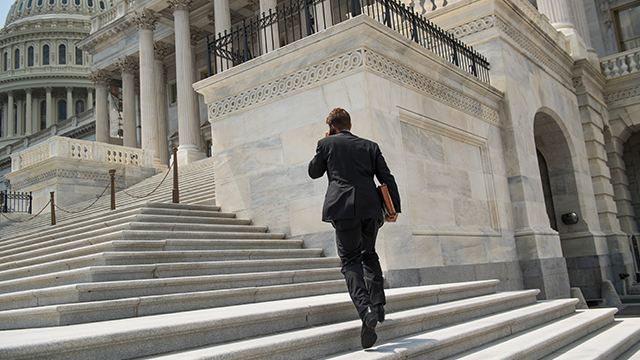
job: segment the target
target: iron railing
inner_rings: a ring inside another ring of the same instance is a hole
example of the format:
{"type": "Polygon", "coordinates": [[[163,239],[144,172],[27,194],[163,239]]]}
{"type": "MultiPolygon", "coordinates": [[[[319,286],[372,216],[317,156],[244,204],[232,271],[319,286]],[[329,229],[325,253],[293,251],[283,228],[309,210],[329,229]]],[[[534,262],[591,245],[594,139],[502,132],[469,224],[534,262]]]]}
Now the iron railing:
{"type": "Polygon", "coordinates": [[[289,3],[252,18],[245,19],[231,31],[207,38],[208,54],[208,77],[215,74],[264,54],[269,51],[293,42],[363,13],[410,39],[483,81],[489,84],[489,63],[484,56],[429,21],[409,8],[395,0],[320,0],[289,0],[289,3]]]}
{"type": "Polygon", "coordinates": [[[2,213],[25,213],[32,214],[32,193],[3,191],[0,191],[0,204],[2,213]]]}

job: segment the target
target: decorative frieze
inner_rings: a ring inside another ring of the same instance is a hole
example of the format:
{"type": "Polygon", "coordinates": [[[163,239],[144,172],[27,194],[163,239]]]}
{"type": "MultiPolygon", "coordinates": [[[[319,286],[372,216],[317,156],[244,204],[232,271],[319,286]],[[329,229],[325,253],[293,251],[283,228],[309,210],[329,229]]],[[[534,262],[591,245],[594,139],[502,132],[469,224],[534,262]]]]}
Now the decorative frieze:
{"type": "Polygon", "coordinates": [[[476,19],[472,21],[462,25],[452,28],[447,31],[454,36],[459,39],[485,30],[493,27],[495,23],[495,15],[491,14],[482,18],[476,19]]]}
{"type": "Polygon", "coordinates": [[[112,79],[112,75],[111,73],[107,71],[102,69],[97,69],[99,70],[92,71],[89,75],[89,79],[94,82],[95,87],[96,86],[109,86],[110,83],[112,79]]]}
{"type": "Polygon", "coordinates": [[[198,41],[200,40],[203,34],[203,30],[199,29],[198,27],[192,26],[190,28],[190,32],[191,44],[192,46],[196,46],[198,41]]]}
{"type": "Polygon", "coordinates": [[[640,84],[639,86],[635,86],[628,88],[612,92],[605,94],[605,100],[608,105],[615,102],[625,100],[631,98],[640,96],[640,84]]]}
{"type": "Polygon", "coordinates": [[[444,102],[494,125],[499,124],[498,111],[487,106],[465,95],[447,87],[417,72],[407,68],[368,49],[358,49],[324,61],[280,78],[260,85],[232,96],[216,101],[209,105],[208,114],[210,120],[268,101],[272,99],[316,84],[329,79],[364,67],[411,87],[429,96],[444,102]]]}
{"type": "Polygon", "coordinates": [[[152,11],[147,9],[143,9],[139,11],[135,11],[131,19],[136,26],[138,31],[143,30],[149,30],[153,31],[158,21],[158,16],[152,11]]]}

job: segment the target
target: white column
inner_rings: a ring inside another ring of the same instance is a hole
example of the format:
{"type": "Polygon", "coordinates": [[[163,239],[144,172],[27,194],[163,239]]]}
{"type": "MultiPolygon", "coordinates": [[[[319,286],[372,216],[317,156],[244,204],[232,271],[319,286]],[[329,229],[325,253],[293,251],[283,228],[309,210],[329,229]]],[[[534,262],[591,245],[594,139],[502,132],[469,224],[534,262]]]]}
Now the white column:
{"type": "Polygon", "coordinates": [[[139,52],[140,82],[142,142],[141,147],[154,153],[154,163],[159,164],[160,162],[158,147],[158,125],[157,102],[155,91],[154,60],[155,58],[153,40],[153,33],[157,19],[156,15],[151,11],[143,8],[140,12],[135,12],[134,21],[137,25],[139,37],[139,52]]]}
{"type": "Polygon", "coordinates": [[[85,110],[89,110],[89,109],[93,108],[93,93],[94,89],[92,88],[87,88],[87,105],[85,108],[85,110]]]}
{"type": "Polygon", "coordinates": [[[90,79],[95,83],[96,99],[96,141],[105,143],[109,143],[110,135],[108,105],[108,89],[111,79],[111,73],[101,69],[91,72],[90,79]]]}
{"type": "MultiPolygon", "coordinates": [[[[272,51],[280,47],[279,40],[279,28],[277,23],[266,28],[260,32],[261,42],[261,48],[264,53],[272,51]]],[[[260,0],[260,17],[268,16],[270,12],[274,13],[277,5],[277,0],[260,0]]],[[[320,21],[317,18],[316,21],[320,21]]]]}
{"type": "Polygon", "coordinates": [[[14,136],[15,134],[14,123],[14,98],[13,91],[9,91],[8,94],[7,109],[8,107],[7,116],[7,125],[8,123],[7,130],[7,135],[10,136],[14,136]]]}
{"type": "Polygon", "coordinates": [[[45,88],[46,92],[46,101],[45,105],[46,113],[46,127],[49,127],[54,124],[54,118],[57,118],[53,116],[54,109],[52,97],[52,89],[51,87],[47,87],[45,88]]]}
{"type": "Polygon", "coordinates": [[[194,82],[194,72],[192,60],[191,39],[189,20],[189,6],[193,0],[167,0],[174,13],[175,39],[177,95],[179,142],[178,155],[178,165],[184,165],[205,158],[205,155],[198,146],[200,134],[200,120],[199,113],[192,86],[194,82]]]}
{"type": "Polygon", "coordinates": [[[67,119],[70,118],[76,114],[74,114],[73,97],[73,87],[66,87],[67,94],[66,101],[66,111],[67,119]]]}
{"type": "Polygon", "coordinates": [[[122,78],[122,87],[123,95],[122,99],[123,105],[122,111],[123,123],[123,145],[129,147],[137,147],[135,104],[135,78],[138,67],[138,61],[136,58],[129,56],[118,58],[115,62],[116,67],[120,70],[122,78]]]}
{"type": "Polygon", "coordinates": [[[6,103],[3,97],[0,101],[0,105],[2,113],[1,115],[2,127],[2,137],[4,137],[8,136],[7,133],[7,101],[6,103]]]}
{"type": "Polygon", "coordinates": [[[24,113],[24,103],[22,98],[18,98],[16,102],[17,104],[17,117],[16,130],[16,135],[20,136],[23,135],[23,131],[24,127],[23,125],[24,113]]]}
{"type": "Polygon", "coordinates": [[[547,15],[547,16],[556,29],[567,28],[574,28],[574,25],[572,21],[571,7],[570,6],[569,1],[561,0],[538,0],[537,3],[540,13],[547,15]]]}
{"type": "Polygon", "coordinates": [[[164,60],[170,49],[170,45],[162,42],[156,42],[154,45],[156,58],[155,59],[154,67],[156,87],[156,93],[158,108],[158,127],[159,147],[158,149],[161,163],[165,165],[169,165],[169,158],[168,141],[167,137],[168,133],[167,116],[167,97],[166,72],[164,60]]]}
{"type": "MultiPolygon", "coordinates": [[[[216,38],[219,34],[224,34],[226,30],[228,33],[231,28],[231,22],[230,13],[229,0],[214,0],[214,17],[215,19],[214,24],[215,34],[216,38]]],[[[216,68],[217,66],[218,71],[224,71],[230,67],[228,61],[218,58],[216,68]]]]}
{"type": "Polygon", "coordinates": [[[29,89],[25,89],[26,95],[26,103],[25,126],[25,135],[31,135],[33,132],[33,119],[32,110],[33,106],[32,97],[32,89],[28,88],[29,89]]]}
{"type": "MultiPolygon", "coordinates": [[[[193,71],[193,83],[194,83],[200,80],[200,75],[199,71],[197,67],[196,54],[196,45],[203,33],[203,31],[197,28],[192,26],[190,29],[191,43],[191,64],[193,71]]],[[[196,108],[196,112],[195,113],[198,120],[198,129],[197,146],[200,151],[204,151],[203,150],[202,138],[200,129],[201,125],[200,112],[200,95],[196,91],[192,91],[196,108]]]]}

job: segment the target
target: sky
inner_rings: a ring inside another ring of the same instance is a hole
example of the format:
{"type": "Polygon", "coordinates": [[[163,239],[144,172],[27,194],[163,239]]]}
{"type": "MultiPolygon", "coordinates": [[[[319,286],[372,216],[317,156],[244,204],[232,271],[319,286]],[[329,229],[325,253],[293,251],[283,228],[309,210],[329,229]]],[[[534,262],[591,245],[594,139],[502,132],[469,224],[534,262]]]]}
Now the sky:
{"type": "Polygon", "coordinates": [[[13,4],[15,0],[0,0],[0,28],[4,27],[5,22],[7,14],[10,8],[13,4]]]}

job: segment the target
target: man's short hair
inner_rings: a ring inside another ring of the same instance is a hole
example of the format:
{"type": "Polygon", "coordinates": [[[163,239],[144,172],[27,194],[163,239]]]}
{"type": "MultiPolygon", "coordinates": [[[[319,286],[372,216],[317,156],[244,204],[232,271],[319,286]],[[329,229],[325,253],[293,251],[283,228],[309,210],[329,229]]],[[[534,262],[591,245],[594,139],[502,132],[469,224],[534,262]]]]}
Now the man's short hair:
{"type": "Polygon", "coordinates": [[[344,109],[339,107],[332,110],[326,119],[326,123],[331,126],[335,127],[337,131],[345,130],[349,129],[351,125],[351,121],[349,113],[344,109]]]}

